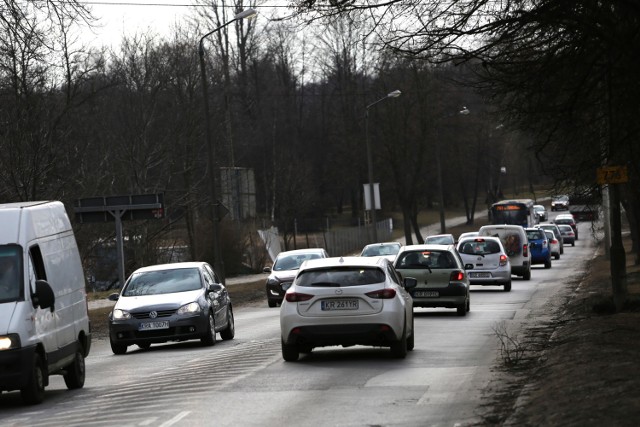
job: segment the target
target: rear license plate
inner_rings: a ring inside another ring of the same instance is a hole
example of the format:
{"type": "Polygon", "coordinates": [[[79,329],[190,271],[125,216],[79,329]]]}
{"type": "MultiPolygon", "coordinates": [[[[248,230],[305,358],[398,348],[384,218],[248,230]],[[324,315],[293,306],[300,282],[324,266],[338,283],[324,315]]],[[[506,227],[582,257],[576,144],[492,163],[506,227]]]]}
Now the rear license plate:
{"type": "Polygon", "coordinates": [[[359,301],[351,299],[342,299],[338,300],[325,300],[321,301],[321,311],[347,310],[357,310],[359,307],[359,301]]]}
{"type": "Polygon", "coordinates": [[[139,331],[151,330],[162,329],[168,329],[169,327],[169,321],[158,321],[154,322],[150,322],[140,323],[139,326],[139,331]]]}
{"type": "Polygon", "coordinates": [[[437,291],[415,291],[414,293],[414,297],[439,297],[439,292],[437,291]]]}
{"type": "Polygon", "coordinates": [[[469,275],[470,278],[490,278],[491,276],[491,274],[486,272],[470,272],[469,275]]]}

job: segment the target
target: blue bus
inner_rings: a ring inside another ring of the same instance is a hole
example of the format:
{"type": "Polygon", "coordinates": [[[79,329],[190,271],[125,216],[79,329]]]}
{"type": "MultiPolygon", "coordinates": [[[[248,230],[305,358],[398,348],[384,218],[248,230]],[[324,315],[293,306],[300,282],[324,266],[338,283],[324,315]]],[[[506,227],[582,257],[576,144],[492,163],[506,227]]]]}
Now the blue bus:
{"type": "Polygon", "coordinates": [[[532,227],[538,223],[538,220],[533,208],[535,202],[531,199],[515,199],[511,200],[504,200],[494,203],[490,208],[489,214],[490,216],[490,223],[496,225],[506,224],[513,225],[519,225],[523,227],[532,227]]]}

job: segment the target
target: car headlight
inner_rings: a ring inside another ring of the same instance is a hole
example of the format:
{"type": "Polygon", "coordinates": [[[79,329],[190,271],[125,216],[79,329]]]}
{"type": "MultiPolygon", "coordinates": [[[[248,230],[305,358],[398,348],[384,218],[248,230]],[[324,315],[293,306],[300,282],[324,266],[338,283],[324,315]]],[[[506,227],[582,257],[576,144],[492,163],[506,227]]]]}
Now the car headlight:
{"type": "Polygon", "coordinates": [[[131,318],[131,314],[128,311],[119,309],[114,309],[112,314],[113,320],[127,320],[131,318]]]}
{"type": "Polygon", "coordinates": [[[19,334],[10,334],[8,335],[0,336],[0,351],[5,350],[9,350],[13,349],[20,348],[21,344],[19,334]]]}
{"type": "Polygon", "coordinates": [[[190,303],[182,306],[178,309],[177,314],[180,315],[185,315],[190,314],[188,315],[199,313],[201,312],[201,308],[199,304],[196,302],[192,302],[190,303]]]}

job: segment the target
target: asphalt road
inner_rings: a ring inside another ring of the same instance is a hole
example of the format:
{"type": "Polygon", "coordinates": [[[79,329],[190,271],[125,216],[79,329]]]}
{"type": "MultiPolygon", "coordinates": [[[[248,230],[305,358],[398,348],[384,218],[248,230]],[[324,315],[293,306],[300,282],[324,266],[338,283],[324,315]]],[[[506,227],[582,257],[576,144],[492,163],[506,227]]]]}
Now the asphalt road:
{"type": "Polygon", "coordinates": [[[283,362],[280,351],[278,309],[269,309],[264,303],[240,308],[236,310],[236,338],[231,341],[220,341],[213,347],[201,347],[197,341],[154,346],[146,351],[131,347],[125,356],[113,356],[106,340],[94,341],[91,354],[86,361],[87,377],[84,389],[68,392],[61,377],[53,376],[43,404],[31,407],[23,406],[18,392],[4,393],[0,398],[0,425],[5,426],[182,426],[205,425],[228,426],[427,426],[444,426],[482,424],[483,394],[492,378],[492,369],[500,355],[495,329],[502,326],[515,336],[522,325],[542,320],[556,300],[566,278],[574,277],[594,253],[594,245],[584,223],[576,247],[565,247],[565,254],[548,270],[536,265],[530,282],[514,278],[512,291],[507,293],[496,287],[473,287],[470,313],[465,317],[457,317],[453,309],[416,309],[416,347],[403,361],[392,358],[388,349],[363,347],[317,349],[294,363],[283,362]]]}

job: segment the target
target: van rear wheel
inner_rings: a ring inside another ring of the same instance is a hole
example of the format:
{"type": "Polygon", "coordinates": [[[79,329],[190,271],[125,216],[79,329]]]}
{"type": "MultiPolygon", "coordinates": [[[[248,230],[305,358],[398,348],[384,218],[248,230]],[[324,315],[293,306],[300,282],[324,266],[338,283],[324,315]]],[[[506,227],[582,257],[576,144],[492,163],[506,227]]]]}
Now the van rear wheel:
{"type": "Polygon", "coordinates": [[[28,404],[40,404],[44,399],[44,391],[46,379],[46,376],[41,356],[37,353],[35,353],[33,359],[33,363],[27,384],[24,388],[20,390],[23,401],[28,404]]]}
{"type": "Polygon", "coordinates": [[[83,353],[77,348],[74,360],[67,368],[67,373],[63,377],[66,385],[68,389],[78,389],[83,387],[85,380],[85,362],[83,353]]]}

